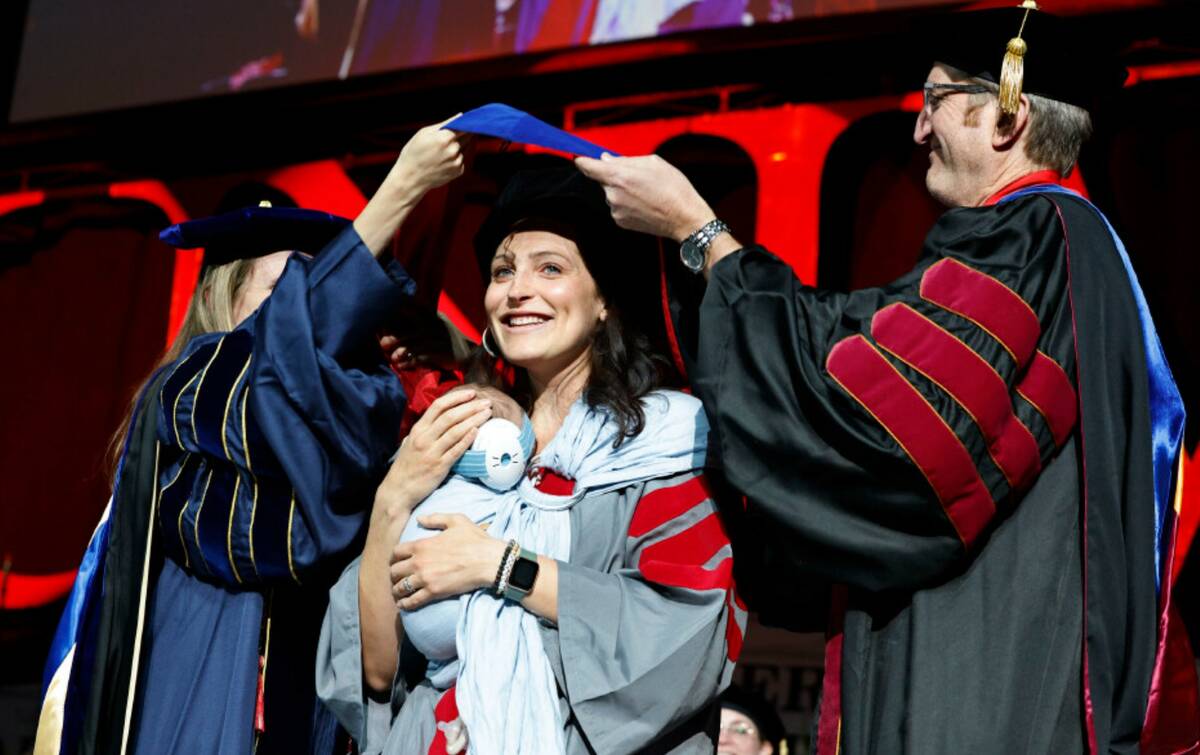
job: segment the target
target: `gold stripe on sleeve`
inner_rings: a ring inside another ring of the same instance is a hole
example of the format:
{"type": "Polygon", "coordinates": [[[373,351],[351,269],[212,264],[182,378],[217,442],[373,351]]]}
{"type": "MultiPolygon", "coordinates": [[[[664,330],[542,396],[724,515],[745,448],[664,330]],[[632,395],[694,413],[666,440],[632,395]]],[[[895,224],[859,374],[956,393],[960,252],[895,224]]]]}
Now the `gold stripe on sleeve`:
{"type": "Polygon", "coordinates": [[[198,534],[198,530],[200,519],[213,473],[211,468],[206,478],[204,487],[193,523],[193,534],[198,553],[206,571],[211,574],[212,570],[208,564],[201,547],[198,534]]]}
{"type": "MultiPolygon", "coordinates": [[[[198,437],[195,425],[195,419],[196,409],[201,388],[208,369],[216,359],[225,341],[224,335],[217,343],[217,345],[205,366],[198,374],[199,380],[193,395],[192,410],[190,420],[192,435],[193,439],[198,443],[198,437]]],[[[222,428],[222,435],[225,429],[222,428]]]]}
{"type": "MultiPolygon", "coordinates": [[[[185,385],[176,396],[172,409],[172,424],[174,431],[177,448],[184,449],[178,425],[178,404],[184,393],[186,393],[191,384],[197,380],[201,373],[197,372],[185,385]]],[[[194,431],[194,422],[193,424],[193,433],[194,431]]]]}
{"type": "MultiPolygon", "coordinates": [[[[222,423],[222,441],[225,457],[232,462],[234,461],[229,451],[228,442],[228,435],[227,431],[230,411],[238,392],[238,388],[250,365],[251,357],[247,357],[246,362],[243,367],[230,390],[226,403],[222,423]]],[[[243,429],[243,446],[245,439],[245,434],[243,429]]]]}
{"type": "Polygon", "coordinates": [[[190,503],[190,497],[182,504],[177,520],[177,526],[181,547],[184,557],[184,563],[185,569],[190,569],[190,559],[183,530],[183,521],[184,515],[190,503]]]}
{"type": "Polygon", "coordinates": [[[296,502],[294,489],[291,496],[287,536],[287,549],[289,570],[294,581],[299,585],[301,582],[296,573],[294,568],[293,557],[293,546],[292,537],[296,502]]]}
{"type": "Polygon", "coordinates": [[[243,581],[237,568],[232,550],[232,531],[236,510],[240,485],[240,475],[235,477],[235,483],[231,502],[227,533],[227,552],[229,563],[236,580],[240,585],[243,581]]]}
{"type": "Polygon", "coordinates": [[[254,526],[259,488],[257,482],[252,475],[251,482],[253,487],[252,498],[252,507],[248,532],[248,539],[250,559],[256,577],[259,576],[255,557],[254,544],[254,526]]]}
{"type": "Polygon", "coordinates": [[[250,388],[248,384],[243,394],[241,412],[241,428],[243,449],[243,453],[245,460],[245,465],[248,472],[253,473],[251,462],[250,446],[248,440],[246,417],[246,410],[250,388]]]}
{"type": "MultiPolygon", "coordinates": [[[[184,359],[179,361],[171,370],[169,374],[162,384],[159,397],[160,405],[166,406],[165,395],[166,389],[177,372],[191,359],[195,352],[184,359]]],[[[172,423],[175,431],[177,442],[179,439],[179,434],[175,419],[174,411],[172,414],[172,423]]],[[[172,408],[177,409],[178,394],[172,408]]],[[[183,390],[186,390],[187,385],[185,385],[183,390]]]]}

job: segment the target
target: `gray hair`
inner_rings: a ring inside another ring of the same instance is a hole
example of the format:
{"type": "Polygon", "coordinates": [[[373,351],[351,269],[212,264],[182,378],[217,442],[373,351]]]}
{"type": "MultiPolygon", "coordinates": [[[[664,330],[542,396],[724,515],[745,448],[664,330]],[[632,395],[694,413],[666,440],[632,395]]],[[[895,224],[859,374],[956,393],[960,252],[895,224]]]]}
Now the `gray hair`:
{"type": "MultiPolygon", "coordinates": [[[[1091,136],[1093,128],[1090,114],[1080,107],[1034,94],[1026,94],[1031,104],[1027,136],[1024,146],[1025,155],[1037,165],[1052,169],[1065,176],[1071,171],[1077,162],[1083,144],[1091,136]]],[[[990,94],[972,95],[972,105],[982,105],[987,97],[998,95],[999,87],[995,83],[981,79],[971,79],[972,83],[978,83],[988,88],[990,94]]]]}

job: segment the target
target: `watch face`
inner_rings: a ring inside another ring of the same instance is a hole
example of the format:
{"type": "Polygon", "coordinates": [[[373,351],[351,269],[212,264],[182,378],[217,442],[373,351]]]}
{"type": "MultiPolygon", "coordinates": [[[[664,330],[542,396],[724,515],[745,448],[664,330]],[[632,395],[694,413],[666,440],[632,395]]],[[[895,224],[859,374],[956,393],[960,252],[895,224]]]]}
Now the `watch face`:
{"type": "Polygon", "coordinates": [[[689,240],[682,243],[680,250],[681,260],[686,267],[693,271],[698,271],[702,269],[705,261],[705,253],[700,247],[689,240]]]}
{"type": "Polygon", "coordinates": [[[529,592],[532,588],[539,569],[539,565],[536,559],[518,558],[512,569],[509,580],[510,585],[525,592],[529,592]]]}

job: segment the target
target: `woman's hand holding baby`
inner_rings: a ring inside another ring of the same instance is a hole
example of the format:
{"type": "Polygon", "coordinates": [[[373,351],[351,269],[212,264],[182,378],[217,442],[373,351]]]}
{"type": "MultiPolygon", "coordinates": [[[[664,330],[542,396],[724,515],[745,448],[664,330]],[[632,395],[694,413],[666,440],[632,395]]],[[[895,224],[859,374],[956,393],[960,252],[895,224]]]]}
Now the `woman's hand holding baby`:
{"type": "Polygon", "coordinates": [[[461,514],[434,514],[417,518],[424,528],[443,531],[434,537],[397,544],[393,550],[390,571],[393,597],[401,610],[412,611],[434,601],[491,586],[505,551],[505,543],[487,534],[486,530],[461,514]]]}
{"type": "Polygon", "coordinates": [[[407,519],[407,515],[444,480],[451,467],[471,445],[480,426],[492,416],[492,400],[480,396],[473,389],[456,389],[435,400],[403,441],[399,451],[376,495],[376,506],[384,505],[392,516],[407,519]]]}

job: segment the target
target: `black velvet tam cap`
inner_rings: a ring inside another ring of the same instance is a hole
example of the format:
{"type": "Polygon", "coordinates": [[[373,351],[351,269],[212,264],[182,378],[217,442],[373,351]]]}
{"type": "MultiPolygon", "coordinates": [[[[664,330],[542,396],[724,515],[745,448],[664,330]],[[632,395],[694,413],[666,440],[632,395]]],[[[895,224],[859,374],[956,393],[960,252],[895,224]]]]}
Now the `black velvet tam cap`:
{"type": "Polygon", "coordinates": [[[1126,79],[1126,71],[1113,54],[1097,41],[1084,35],[1075,19],[1056,16],[1041,10],[1027,10],[1015,4],[1011,7],[944,14],[934,25],[930,51],[932,60],[953,67],[973,77],[999,84],[1009,41],[1020,36],[1026,47],[1023,63],[1023,92],[1089,109],[1097,98],[1119,89],[1126,79]]]}
{"type": "Polygon", "coordinates": [[[208,267],[225,264],[240,259],[253,259],[278,251],[297,251],[313,254],[317,253],[350,223],[349,219],[318,211],[293,208],[247,207],[237,210],[170,226],[159,234],[161,240],[175,248],[188,249],[203,247],[205,251],[204,265],[208,267]]]}
{"type": "Polygon", "coordinates": [[[491,279],[491,264],[498,247],[515,230],[544,230],[568,238],[576,243],[584,262],[606,303],[620,313],[622,326],[628,332],[639,332],[647,336],[655,348],[664,353],[668,340],[663,319],[660,260],[657,238],[622,229],[613,220],[602,187],[572,167],[519,171],[507,183],[474,240],[479,267],[485,287],[491,279]]]}
{"type": "Polygon", "coordinates": [[[550,224],[550,228],[570,237],[578,244],[594,276],[607,264],[589,251],[595,250],[610,258],[620,257],[627,248],[637,242],[633,235],[619,228],[613,220],[601,186],[583,175],[573,167],[520,171],[506,184],[491,212],[475,237],[475,251],[484,280],[490,279],[491,262],[500,244],[518,225],[523,223],[550,224]]]}

